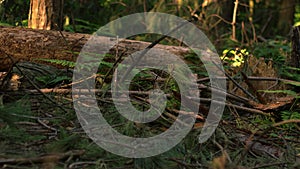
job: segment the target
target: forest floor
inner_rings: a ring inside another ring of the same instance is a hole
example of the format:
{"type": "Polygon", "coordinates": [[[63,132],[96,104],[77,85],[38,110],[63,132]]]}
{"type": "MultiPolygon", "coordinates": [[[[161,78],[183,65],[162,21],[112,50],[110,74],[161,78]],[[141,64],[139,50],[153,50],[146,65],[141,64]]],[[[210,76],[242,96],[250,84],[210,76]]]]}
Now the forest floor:
{"type": "MultiPolygon", "coordinates": [[[[264,168],[274,169],[291,168],[300,168],[300,113],[299,95],[297,91],[300,82],[279,78],[271,63],[252,57],[247,62],[248,66],[246,69],[252,68],[252,75],[244,75],[244,80],[238,77],[239,72],[250,72],[244,68],[225,68],[228,73],[227,80],[228,91],[223,116],[213,136],[207,141],[200,144],[198,138],[207,116],[211,101],[211,91],[209,79],[198,62],[188,62],[199,66],[193,69],[197,74],[199,88],[201,89],[200,110],[196,117],[196,121],[192,129],[186,137],[172,149],[162,154],[146,158],[125,158],[106,151],[93,142],[81,126],[73,106],[72,91],[72,71],[68,69],[59,69],[32,63],[18,63],[11,72],[1,76],[2,82],[0,113],[0,168],[86,168],[129,169],[136,168],[141,169],[160,168],[164,169],[173,168],[183,169],[194,168],[208,168],[217,169],[234,168],[238,169],[247,168],[255,169],[264,168]],[[252,99],[242,89],[250,91],[257,100],[252,99]],[[241,87],[237,87],[233,81],[238,82],[241,87]]],[[[166,131],[172,124],[181,112],[177,110],[180,105],[180,99],[178,87],[174,81],[166,73],[149,69],[139,73],[131,84],[131,102],[137,109],[146,110],[150,107],[147,92],[155,85],[163,89],[168,94],[168,101],[166,111],[154,122],[147,124],[135,123],[120,116],[114,105],[108,85],[112,78],[108,76],[95,76],[96,87],[102,90],[96,91],[97,103],[104,117],[118,132],[131,136],[149,137],[166,131]]],[[[112,67],[112,63],[106,63],[100,74],[104,74],[112,67]]]]}

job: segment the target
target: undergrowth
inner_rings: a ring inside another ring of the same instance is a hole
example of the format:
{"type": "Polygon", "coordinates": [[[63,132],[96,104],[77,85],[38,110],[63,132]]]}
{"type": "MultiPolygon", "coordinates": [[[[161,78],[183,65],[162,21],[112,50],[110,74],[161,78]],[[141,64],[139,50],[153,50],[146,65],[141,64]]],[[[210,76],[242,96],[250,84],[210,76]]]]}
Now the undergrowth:
{"type": "MultiPolygon", "coordinates": [[[[73,157],[63,163],[56,163],[54,168],[63,168],[74,164],[78,168],[134,168],[139,169],[162,168],[215,168],[219,167],[234,168],[242,167],[255,168],[291,168],[295,165],[295,157],[300,153],[299,138],[299,124],[289,123],[275,127],[271,127],[275,123],[283,120],[300,119],[298,94],[293,87],[300,87],[295,85],[288,90],[276,90],[268,92],[285,92],[285,94],[298,97],[291,106],[271,116],[266,116],[237,110],[233,108],[226,108],[222,119],[214,135],[205,143],[199,144],[198,138],[204,121],[199,120],[195,121],[200,127],[195,127],[180,143],[170,150],[157,156],[146,158],[126,158],[115,155],[101,148],[91,140],[81,128],[72,106],[70,95],[58,94],[51,94],[50,98],[55,98],[67,111],[65,112],[42,96],[30,96],[13,102],[0,105],[0,124],[4,123],[0,129],[0,154],[5,154],[15,158],[24,157],[34,157],[40,154],[61,153],[79,149],[86,151],[81,157],[73,157]],[[37,111],[31,111],[31,106],[27,101],[33,98],[39,100],[40,104],[37,111]],[[267,163],[271,166],[263,166],[267,163]],[[79,160],[82,164],[77,163],[79,160]]],[[[130,121],[119,114],[109,98],[110,96],[108,84],[107,92],[102,95],[96,95],[101,112],[109,124],[113,126],[115,130],[127,136],[144,137],[150,137],[164,132],[175,120],[166,115],[173,109],[178,109],[180,105],[180,98],[172,97],[168,99],[166,107],[169,111],[165,111],[156,121],[148,124],[141,124],[130,121]]],[[[148,91],[154,88],[159,88],[169,94],[180,92],[176,82],[168,72],[148,68],[137,73],[130,84],[130,91],[148,91]],[[158,77],[166,81],[157,81],[158,77]]],[[[251,49],[239,50],[230,47],[224,54],[224,58],[237,55],[254,55],[258,57],[263,57],[274,62],[280,71],[280,65],[284,64],[283,60],[286,56],[288,49],[286,43],[276,42],[269,42],[264,44],[260,44],[251,49]]],[[[115,69],[114,58],[110,55],[100,63],[98,73],[102,79],[96,79],[96,87],[104,87],[103,83],[110,84],[112,80],[111,76],[113,71],[107,74],[108,70],[115,69]]],[[[195,55],[191,54],[184,57],[194,73],[200,78],[208,77],[204,67],[195,55]]],[[[149,110],[148,95],[137,96],[132,94],[131,103],[138,110],[149,110]]],[[[43,82],[47,87],[70,79],[66,75],[51,77],[36,77],[38,81],[43,82]]],[[[43,59],[43,61],[71,68],[75,66],[74,62],[59,60],[43,59]]],[[[299,78],[298,69],[290,68],[297,72],[291,72],[293,80],[299,78]]],[[[21,167],[21,164],[16,164],[11,167],[21,167]]],[[[30,167],[39,167],[37,164],[30,167]]],[[[202,83],[208,85],[209,81],[202,83]]],[[[235,61],[241,61],[240,57],[235,61]]],[[[227,71],[231,67],[225,67],[227,71]]]]}

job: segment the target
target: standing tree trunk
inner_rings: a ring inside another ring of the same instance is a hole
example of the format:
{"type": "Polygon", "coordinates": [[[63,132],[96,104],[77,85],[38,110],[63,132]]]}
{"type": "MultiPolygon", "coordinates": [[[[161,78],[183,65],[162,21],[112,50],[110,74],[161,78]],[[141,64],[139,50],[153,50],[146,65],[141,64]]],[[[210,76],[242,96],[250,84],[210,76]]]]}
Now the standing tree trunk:
{"type": "Polygon", "coordinates": [[[296,0],[281,0],[281,3],[279,9],[280,9],[279,14],[278,22],[277,23],[278,33],[283,36],[287,36],[290,32],[294,23],[294,16],[295,12],[296,0]]]}
{"type": "Polygon", "coordinates": [[[30,6],[28,22],[28,27],[34,29],[41,29],[48,30],[52,29],[57,30],[62,30],[63,22],[63,6],[64,0],[31,0],[30,2],[30,6]]]}
{"type": "Polygon", "coordinates": [[[290,57],[288,61],[290,65],[290,66],[298,68],[300,68],[300,26],[296,26],[298,27],[294,27],[293,31],[292,40],[292,50],[291,59],[290,57]]]}

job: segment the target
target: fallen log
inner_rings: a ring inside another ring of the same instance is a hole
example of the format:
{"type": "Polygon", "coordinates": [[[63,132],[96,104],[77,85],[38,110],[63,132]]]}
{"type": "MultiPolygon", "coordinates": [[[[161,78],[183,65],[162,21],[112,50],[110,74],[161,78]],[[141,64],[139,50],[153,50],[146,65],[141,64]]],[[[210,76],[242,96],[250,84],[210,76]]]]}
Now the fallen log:
{"type": "MultiPolygon", "coordinates": [[[[56,59],[72,61],[76,61],[78,54],[91,35],[87,34],[64,32],[55,31],[47,30],[41,30],[29,29],[17,27],[0,27],[0,71],[6,71],[13,64],[11,60],[7,55],[11,56],[17,61],[33,61],[37,59],[45,58],[50,59],[56,59]]],[[[150,43],[146,42],[130,40],[123,40],[119,42],[117,49],[120,53],[125,52],[125,53],[130,53],[141,50],[146,48],[150,43]]],[[[183,47],[175,46],[159,45],[159,44],[154,47],[165,50],[179,56],[183,56],[189,53],[190,49],[183,47]]],[[[105,43],[109,37],[99,36],[99,41],[105,43]]],[[[115,53],[116,47],[110,50],[115,53]]]]}

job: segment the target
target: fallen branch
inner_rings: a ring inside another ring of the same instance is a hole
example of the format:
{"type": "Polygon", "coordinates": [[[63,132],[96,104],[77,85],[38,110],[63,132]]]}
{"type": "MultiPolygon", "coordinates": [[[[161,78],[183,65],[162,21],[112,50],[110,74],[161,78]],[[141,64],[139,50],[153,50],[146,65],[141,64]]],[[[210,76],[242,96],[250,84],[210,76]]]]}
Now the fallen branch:
{"type": "Polygon", "coordinates": [[[62,153],[50,154],[38,157],[28,158],[18,158],[4,159],[0,159],[0,163],[1,165],[8,164],[23,164],[40,163],[53,162],[68,158],[68,157],[73,156],[79,156],[83,155],[85,151],[83,150],[74,150],[64,153],[62,153]]]}
{"type": "Polygon", "coordinates": [[[290,120],[285,120],[274,124],[271,126],[276,127],[286,124],[293,123],[300,123],[300,119],[288,119],[290,120]]]}

